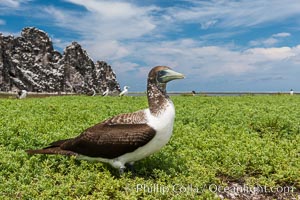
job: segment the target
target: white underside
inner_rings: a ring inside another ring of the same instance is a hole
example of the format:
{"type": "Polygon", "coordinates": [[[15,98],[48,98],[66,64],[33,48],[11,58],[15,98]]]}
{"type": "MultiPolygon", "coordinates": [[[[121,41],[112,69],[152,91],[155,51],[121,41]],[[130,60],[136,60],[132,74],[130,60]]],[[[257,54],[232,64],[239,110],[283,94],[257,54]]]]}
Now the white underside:
{"type": "Polygon", "coordinates": [[[97,158],[93,158],[85,156],[78,156],[79,159],[94,160],[104,162],[111,164],[114,168],[124,168],[126,163],[132,163],[136,161],[144,158],[160,150],[164,146],[165,146],[170,139],[172,134],[175,115],[175,109],[173,104],[170,100],[165,110],[161,112],[159,116],[154,116],[151,114],[149,109],[145,109],[144,111],[147,117],[148,125],[156,130],[156,134],[152,140],[148,143],[132,152],[125,154],[114,159],[97,158]]]}
{"type": "Polygon", "coordinates": [[[118,95],[120,96],[124,96],[128,94],[128,90],[126,89],[125,89],[118,95]]]}

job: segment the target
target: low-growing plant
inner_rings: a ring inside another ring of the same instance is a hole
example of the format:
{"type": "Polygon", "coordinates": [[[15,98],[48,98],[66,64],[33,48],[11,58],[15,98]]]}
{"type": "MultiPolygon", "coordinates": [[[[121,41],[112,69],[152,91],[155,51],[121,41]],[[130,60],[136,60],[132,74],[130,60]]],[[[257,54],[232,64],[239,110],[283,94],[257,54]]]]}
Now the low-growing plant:
{"type": "Polygon", "coordinates": [[[71,96],[40,98],[29,98],[21,100],[13,99],[0,99],[0,199],[171,199],[186,199],[190,198],[205,199],[219,199],[222,193],[221,188],[231,184],[245,184],[249,186],[264,186],[268,188],[289,186],[293,187],[293,192],[288,197],[299,195],[300,185],[300,132],[300,110],[296,109],[300,103],[300,97],[283,95],[277,96],[250,96],[225,97],[177,96],[172,97],[176,110],[176,116],[173,135],[169,143],[160,152],[135,163],[135,174],[129,171],[119,178],[118,171],[106,164],[99,162],[90,162],[57,155],[40,155],[30,156],[26,154],[24,150],[44,147],[53,141],[76,136],[89,127],[107,118],[120,113],[131,112],[148,107],[146,97],[101,97],[71,96]]]}

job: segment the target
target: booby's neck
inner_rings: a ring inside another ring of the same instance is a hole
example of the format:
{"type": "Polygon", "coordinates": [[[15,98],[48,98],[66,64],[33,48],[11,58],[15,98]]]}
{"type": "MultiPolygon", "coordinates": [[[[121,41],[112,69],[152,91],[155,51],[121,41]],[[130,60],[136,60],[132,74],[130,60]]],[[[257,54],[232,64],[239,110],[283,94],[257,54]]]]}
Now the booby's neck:
{"type": "Polygon", "coordinates": [[[147,89],[147,93],[149,108],[152,115],[159,115],[161,111],[162,111],[165,109],[165,105],[170,101],[169,97],[166,93],[166,84],[158,84],[155,82],[149,81],[148,79],[147,89]]]}

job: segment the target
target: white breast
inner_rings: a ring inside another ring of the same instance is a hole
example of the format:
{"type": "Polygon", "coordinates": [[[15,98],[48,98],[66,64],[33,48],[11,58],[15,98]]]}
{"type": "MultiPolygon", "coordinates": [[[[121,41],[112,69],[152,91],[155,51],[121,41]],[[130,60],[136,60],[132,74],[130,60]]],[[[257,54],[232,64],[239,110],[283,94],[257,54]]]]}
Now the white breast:
{"type": "Polygon", "coordinates": [[[148,125],[152,127],[156,132],[156,134],[152,140],[147,144],[144,146],[139,148],[133,152],[120,156],[117,160],[123,163],[133,162],[139,160],[148,156],[160,150],[169,141],[172,134],[175,115],[175,109],[173,103],[169,101],[166,108],[163,112],[161,112],[159,116],[154,116],[151,114],[149,109],[145,109],[144,111],[147,117],[148,125]]]}
{"type": "Polygon", "coordinates": [[[122,168],[127,163],[133,162],[144,158],[160,150],[164,146],[165,146],[170,139],[172,134],[175,115],[175,109],[173,104],[170,100],[167,105],[165,110],[161,112],[158,116],[153,116],[148,108],[144,110],[146,115],[148,123],[147,124],[153,128],[156,132],[154,138],[148,143],[132,152],[123,155],[119,157],[114,159],[96,158],[89,157],[85,156],[78,156],[78,159],[95,160],[110,163],[113,167],[118,168],[122,168]]]}

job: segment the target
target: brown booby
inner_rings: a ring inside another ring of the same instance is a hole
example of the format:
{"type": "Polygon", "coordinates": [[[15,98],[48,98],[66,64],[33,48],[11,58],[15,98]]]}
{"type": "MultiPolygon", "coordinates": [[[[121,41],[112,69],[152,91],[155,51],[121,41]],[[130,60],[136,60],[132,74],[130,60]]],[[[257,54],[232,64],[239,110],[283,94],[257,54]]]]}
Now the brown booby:
{"type": "Polygon", "coordinates": [[[126,96],[128,93],[129,86],[124,86],[123,91],[118,95],[121,96],[126,96]]]}
{"type": "Polygon", "coordinates": [[[106,120],[87,129],[78,136],[74,138],[61,140],[52,143],[46,148],[34,150],[27,150],[27,154],[60,154],[69,156],[73,155],[80,159],[100,161],[108,163],[119,170],[122,174],[127,163],[131,165],[136,161],[144,158],[160,150],[169,140],[172,134],[175,115],[175,109],[173,103],[166,93],[166,84],[171,80],[185,78],[182,74],[176,72],[165,66],[158,66],[151,69],[148,76],[147,93],[149,108],[131,113],[121,114],[106,120]]]}

